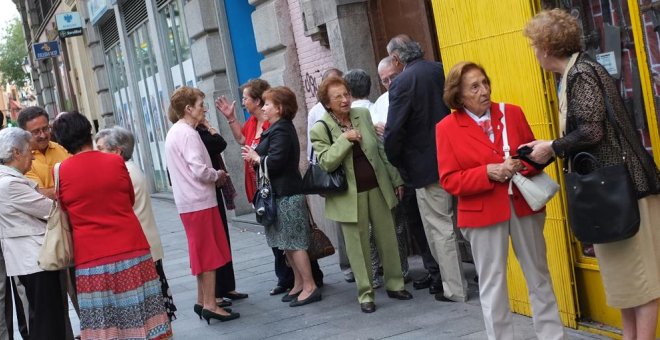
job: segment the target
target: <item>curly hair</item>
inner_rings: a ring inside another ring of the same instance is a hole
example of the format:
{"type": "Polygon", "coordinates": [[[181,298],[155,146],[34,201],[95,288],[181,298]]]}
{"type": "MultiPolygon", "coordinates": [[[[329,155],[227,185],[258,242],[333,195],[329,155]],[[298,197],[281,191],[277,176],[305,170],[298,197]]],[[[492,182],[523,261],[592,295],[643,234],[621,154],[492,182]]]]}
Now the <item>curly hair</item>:
{"type": "Polygon", "coordinates": [[[489,86],[491,82],[484,68],[480,65],[470,61],[464,61],[458,63],[451,68],[448,73],[445,82],[443,97],[444,102],[451,108],[457,110],[462,109],[464,106],[460,100],[461,94],[462,77],[468,72],[474,69],[480,70],[485,77],[489,86]]]}
{"type": "Polygon", "coordinates": [[[263,93],[263,99],[271,101],[275,106],[279,106],[281,110],[281,117],[288,120],[292,120],[296,115],[298,108],[296,96],[290,88],[283,86],[279,86],[270,89],[263,93]]]}
{"type": "Polygon", "coordinates": [[[346,88],[347,92],[349,88],[346,82],[343,78],[331,76],[322,81],[318,89],[317,94],[318,101],[320,102],[327,111],[331,111],[329,109],[330,100],[329,96],[328,91],[330,87],[339,85],[343,85],[346,88]]]}
{"type": "Polygon", "coordinates": [[[248,89],[248,95],[254,100],[259,100],[259,106],[262,107],[264,103],[264,99],[263,96],[264,92],[271,88],[269,83],[262,79],[256,78],[258,79],[251,79],[241,86],[240,89],[241,93],[246,89],[248,89]]]}
{"type": "Polygon", "coordinates": [[[582,50],[581,35],[581,29],[577,19],[564,10],[560,9],[554,9],[541,11],[528,22],[523,30],[523,34],[531,40],[531,44],[536,47],[554,57],[569,57],[574,53],[582,50]]]}
{"type": "Polygon", "coordinates": [[[170,104],[168,112],[168,119],[173,123],[175,123],[184,117],[185,113],[185,108],[189,105],[194,106],[198,98],[205,98],[205,94],[199,89],[186,86],[184,86],[177,89],[172,95],[170,100],[170,104]]]}

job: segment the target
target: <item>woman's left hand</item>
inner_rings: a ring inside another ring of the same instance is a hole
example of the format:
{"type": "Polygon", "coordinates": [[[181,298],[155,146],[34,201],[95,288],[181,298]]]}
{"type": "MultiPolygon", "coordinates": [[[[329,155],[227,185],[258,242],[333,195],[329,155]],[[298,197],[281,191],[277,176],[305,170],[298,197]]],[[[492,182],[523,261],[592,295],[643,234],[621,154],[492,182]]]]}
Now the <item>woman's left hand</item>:
{"type": "Polygon", "coordinates": [[[242,149],[242,158],[246,161],[252,165],[255,165],[260,163],[260,158],[259,154],[257,154],[255,150],[248,146],[243,146],[242,149]]]}

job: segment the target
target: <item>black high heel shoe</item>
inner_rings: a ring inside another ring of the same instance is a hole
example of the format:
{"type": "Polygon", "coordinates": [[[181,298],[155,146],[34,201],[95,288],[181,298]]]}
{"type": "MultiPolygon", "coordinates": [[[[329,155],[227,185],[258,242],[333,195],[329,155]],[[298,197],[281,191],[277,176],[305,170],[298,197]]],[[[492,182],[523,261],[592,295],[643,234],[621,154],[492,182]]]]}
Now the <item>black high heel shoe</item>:
{"type": "Polygon", "coordinates": [[[224,295],[225,298],[228,298],[232,300],[238,300],[248,298],[248,294],[241,293],[237,292],[229,292],[224,295]]]}
{"type": "MultiPolygon", "coordinates": [[[[195,304],[194,307],[194,312],[198,315],[200,320],[202,320],[202,314],[203,306],[199,304],[195,304]]],[[[233,309],[229,308],[223,308],[226,312],[231,313],[233,309]]]]}
{"type": "Polygon", "coordinates": [[[210,325],[210,320],[212,319],[216,319],[222,322],[228,321],[236,319],[240,317],[240,313],[229,313],[229,315],[223,315],[210,311],[206,309],[202,309],[201,316],[208,322],[206,323],[210,325]]]}

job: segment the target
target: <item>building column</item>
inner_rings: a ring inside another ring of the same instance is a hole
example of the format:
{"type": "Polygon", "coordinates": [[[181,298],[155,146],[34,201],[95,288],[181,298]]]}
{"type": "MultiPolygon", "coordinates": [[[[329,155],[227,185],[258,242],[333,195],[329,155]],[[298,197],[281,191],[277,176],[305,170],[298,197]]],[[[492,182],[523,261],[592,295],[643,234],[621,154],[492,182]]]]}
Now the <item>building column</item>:
{"type": "Polygon", "coordinates": [[[299,109],[293,122],[300,140],[300,161],[299,167],[306,167],[306,146],[307,124],[307,113],[305,107],[305,97],[303,84],[300,77],[301,71],[293,33],[288,2],[284,0],[247,0],[257,8],[252,16],[252,20],[255,34],[257,49],[265,58],[261,62],[262,78],[268,81],[273,86],[287,86],[296,94],[299,109]]]}
{"type": "Polygon", "coordinates": [[[100,36],[97,26],[92,25],[90,20],[86,1],[84,0],[78,8],[84,24],[84,34],[91,57],[91,66],[94,76],[96,88],[97,102],[97,107],[99,118],[99,129],[113,127],[116,123],[114,113],[114,109],[112,101],[112,96],[110,92],[107,70],[105,70],[105,58],[103,49],[101,45],[100,36]]]}
{"type": "MultiPolygon", "coordinates": [[[[235,98],[238,93],[238,87],[233,55],[226,20],[223,0],[214,1],[192,0],[184,5],[187,32],[191,41],[192,58],[195,66],[195,75],[198,79],[196,87],[206,94],[205,102],[209,105],[209,118],[211,124],[218,127],[222,136],[226,139],[228,146],[223,154],[226,165],[238,194],[235,199],[235,214],[240,215],[252,212],[252,208],[245,197],[244,174],[244,163],[241,157],[239,145],[234,141],[231,130],[223,117],[219,119],[220,113],[215,111],[214,100],[219,97],[235,98]]],[[[236,115],[239,121],[243,122],[243,116],[240,103],[240,98],[237,98],[236,115]]]]}

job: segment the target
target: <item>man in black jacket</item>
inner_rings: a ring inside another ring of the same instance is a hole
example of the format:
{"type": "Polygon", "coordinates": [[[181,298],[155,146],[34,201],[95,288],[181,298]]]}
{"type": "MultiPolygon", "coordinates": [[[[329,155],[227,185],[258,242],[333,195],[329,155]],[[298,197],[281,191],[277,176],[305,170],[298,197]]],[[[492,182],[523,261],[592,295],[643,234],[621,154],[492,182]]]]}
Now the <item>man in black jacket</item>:
{"type": "Polygon", "coordinates": [[[455,301],[464,302],[467,298],[467,283],[463,276],[461,258],[452,220],[453,211],[452,198],[439,184],[435,137],[435,125],[450,112],[442,98],[444,87],[444,73],[441,63],[424,60],[421,45],[406,35],[398,35],[390,40],[387,46],[388,53],[396,62],[404,65],[403,72],[392,81],[389,91],[390,101],[384,137],[385,150],[390,163],[400,169],[401,174],[405,182],[416,189],[417,199],[427,238],[432,252],[439,265],[444,290],[436,293],[436,299],[442,301],[455,301]]]}

